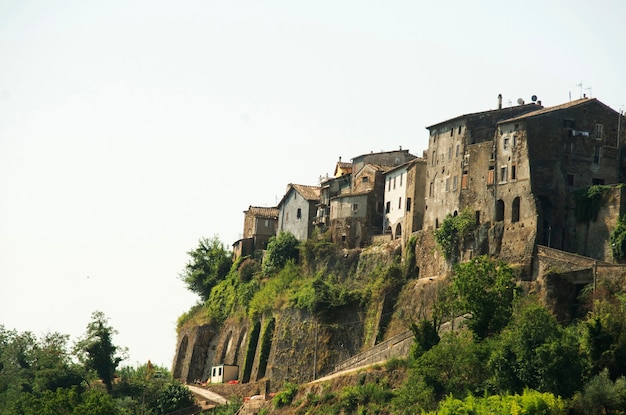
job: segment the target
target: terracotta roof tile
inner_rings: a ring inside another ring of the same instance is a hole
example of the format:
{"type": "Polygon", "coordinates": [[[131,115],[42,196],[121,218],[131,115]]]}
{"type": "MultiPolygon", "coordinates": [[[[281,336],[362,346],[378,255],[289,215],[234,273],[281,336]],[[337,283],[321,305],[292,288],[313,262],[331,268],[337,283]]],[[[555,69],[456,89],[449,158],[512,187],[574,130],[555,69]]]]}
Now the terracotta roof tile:
{"type": "Polygon", "coordinates": [[[288,189],[289,191],[289,187],[293,187],[297,191],[307,200],[314,201],[320,199],[320,192],[321,188],[318,186],[314,186],[295,184],[289,184],[288,189]]]}
{"type": "Polygon", "coordinates": [[[277,218],[279,214],[279,209],[275,207],[261,207],[251,206],[243,213],[249,213],[255,217],[271,219],[272,218],[277,218]]]}

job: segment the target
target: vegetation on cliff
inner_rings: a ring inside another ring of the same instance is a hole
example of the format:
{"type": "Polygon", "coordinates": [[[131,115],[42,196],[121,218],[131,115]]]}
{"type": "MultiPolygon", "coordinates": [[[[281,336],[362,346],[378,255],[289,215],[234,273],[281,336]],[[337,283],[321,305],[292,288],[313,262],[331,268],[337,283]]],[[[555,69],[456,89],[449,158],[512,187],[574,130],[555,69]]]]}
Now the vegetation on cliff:
{"type": "Polygon", "coordinates": [[[551,312],[533,295],[522,295],[512,285],[512,273],[508,267],[484,257],[456,267],[446,294],[440,297],[440,301],[454,304],[438,305],[439,310],[455,310],[470,317],[462,326],[436,336],[431,329],[432,320],[415,323],[416,348],[405,362],[391,361],[385,375],[378,380],[342,386],[321,394],[313,394],[308,387],[301,387],[289,405],[281,404],[285,413],[310,414],[342,413],[413,414],[419,413],[446,414],[462,413],[493,414],[526,413],[531,414],[582,414],[621,413],[626,406],[626,300],[619,284],[606,281],[599,283],[595,292],[583,291],[580,302],[589,311],[585,318],[567,325],[560,324],[551,312]],[[406,380],[400,385],[393,385],[389,380],[401,365],[406,365],[406,380]],[[495,311],[503,316],[494,325],[477,324],[495,311]],[[468,281],[469,277],[482,279],[482,291],[468,281]]]}

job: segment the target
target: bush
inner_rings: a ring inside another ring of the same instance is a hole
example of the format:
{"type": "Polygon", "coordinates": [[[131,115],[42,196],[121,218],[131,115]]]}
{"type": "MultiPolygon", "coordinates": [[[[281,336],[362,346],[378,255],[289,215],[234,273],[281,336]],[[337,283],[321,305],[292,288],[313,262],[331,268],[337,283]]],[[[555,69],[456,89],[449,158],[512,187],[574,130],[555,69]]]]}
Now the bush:
{"type": "Polygon", "coordinates": [[[448,215],[444,220],[441,227],[435,231],[435,238],[437,243],[441,248],[445,258],[448,260],[453,260],[460,244],[470,233],[476,226],[475,218],[470,209],[466,209],[456,216],[448,215]]]}
{"type": "Polygon", "coordinates": [[[284,386],[282,390],[276,394],[272,402],[275,408],[281,408],[287,406],[291,404],[298,390],[298,386],[299,385],[287,382],[284,386]]]}
{"type": "Polygon", "coordinates": [[[299,247],[299,242],[292,233],[282,232],[275,236],[271,237],[268,243],[266,254],[263,264],[263,272],[267,275],[275,272],[284,266],[285,266],[288,261],[297,261],[299,254],[298,245],[299,247]]]}

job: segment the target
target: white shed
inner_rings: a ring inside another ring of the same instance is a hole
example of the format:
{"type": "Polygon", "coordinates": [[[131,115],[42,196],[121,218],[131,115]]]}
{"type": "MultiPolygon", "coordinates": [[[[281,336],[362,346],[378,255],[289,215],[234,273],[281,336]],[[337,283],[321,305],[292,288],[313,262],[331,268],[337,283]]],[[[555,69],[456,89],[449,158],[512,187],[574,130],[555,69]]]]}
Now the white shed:
{"type": "Polygon", "coordinates": [[[224,383],[229,381],[238,379],[238,365],[230,365],[222,364],[218,365],[212,366],[211,373],[211,383],[224,383]]]}

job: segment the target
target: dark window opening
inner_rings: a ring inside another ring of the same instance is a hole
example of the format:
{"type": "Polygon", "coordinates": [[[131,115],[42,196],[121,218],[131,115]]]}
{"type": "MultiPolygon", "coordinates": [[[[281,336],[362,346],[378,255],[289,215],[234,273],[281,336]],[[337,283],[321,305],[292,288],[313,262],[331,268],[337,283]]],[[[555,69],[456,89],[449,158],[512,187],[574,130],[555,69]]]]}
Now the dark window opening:
{"type": "Polygon", "coordinates": [[[567,185],[570,186],[574,186],[574,174],[567,174],[567,185]]]}
{"type": "Polygon", "coordinates": [[[495,220],[498,221],[503,221],[504,219],[505,204],[503,200],[499,199],[496,203],[496,216],[495,220]]]}
{"type": "Polygon", "coordinates": [[[409,212],[411,211],[411,203],[412,199],[411,198],[407,198],[406,203],[406,211],[409,212]]]}
{"type": "Polygon", "coordinates": [[[513,201],[512,208],[512,212],[511,223],[515,223],[519,221],[520,213],[520,197],[516,197],[513,201]]]}
{"type": "Polygon", "coordinates": [[[385,211],[385,213],[390,213],[390,204],[389,200],[386,204],[385,211]]]}
{"type": "Polygon", "coordinates": [[[297,211],[297,219],[301,219],[302,215],[302,211],[301,208],[298,208],[297,211]]]}
{"type": "Polygon", "coordinates": [[[605,180],[600,178],[593,178],[592,180],[592,184],[595,185],[603,185],[605,184],[605,180]]]}

